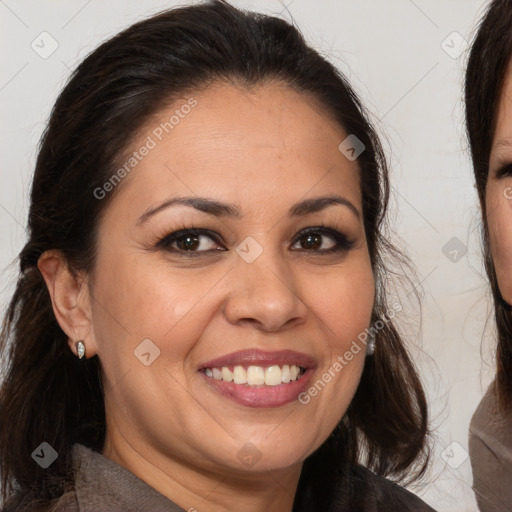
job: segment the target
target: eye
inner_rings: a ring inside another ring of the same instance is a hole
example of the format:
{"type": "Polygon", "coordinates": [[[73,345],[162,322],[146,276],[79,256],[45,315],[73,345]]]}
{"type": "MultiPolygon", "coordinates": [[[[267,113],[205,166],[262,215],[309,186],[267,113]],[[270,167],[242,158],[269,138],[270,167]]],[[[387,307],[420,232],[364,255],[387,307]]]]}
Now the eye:
{"type": "MultiPolygon", "coordinates": [[[[220,236],[214,232],[205,229],[187,228],[182,228],[167,235],[159,241],[156,245],[160,249],[180,255],[189,256],[199,256],[209,253],[227,250],[220,241],[220,236]]],[[[353,247],[354,242],[349,240],[345,235],[338,231],[324,226],[318,226],[302,230],[296,237],[292,245],[292,249],[310,253],[325,254],[346,251],[353,247]]]]}
{"type": "Polygon", "coordinates": [[[510,163],[504,165],[497,170],[495,175],[497,179],[499,179],[512,176],[512,164],[510,163]]]}
{"type": "Polygon", "coordinates": [[[218,236],[211,231],[200,229],[181,229],[170,234],[163,238],[156,246],[171,252],[185,253],[188,255],[196,255],[193,253],[202,253],[215,251],[226,250],[219,246],[218,236]]]}
{"type": "Polygon", "coordinates": [[[322,226],[318,226],[305,229],[299,233],[295,240],[295,245],[298,241],[301,246],[300,250],[322,254],[346,251],[353,247],[354,242],[349,240],[344,234],[336,230],[322,226]]]}

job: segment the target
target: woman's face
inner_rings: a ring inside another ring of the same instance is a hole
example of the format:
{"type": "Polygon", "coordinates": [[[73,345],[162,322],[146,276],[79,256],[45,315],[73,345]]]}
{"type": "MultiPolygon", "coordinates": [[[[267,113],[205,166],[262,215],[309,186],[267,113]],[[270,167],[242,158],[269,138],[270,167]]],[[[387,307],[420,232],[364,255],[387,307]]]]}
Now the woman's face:
{"type": "Polygon", "coordinates": [[[509,65],[508,71],[499,105],[497,116],[497,122],[490,157],[488,178],[486,192],[486,211],[491,247],[491,251],[496,271],[499,286],[502,297],[507,303],[512,304],[512,66],[509,65]]]}
{"type": "Polygon", "coordinates": [[[92,330],[86,341],[88,356],[97,353],[101,362],[107,417],[107,445],[113,453],[133,450],[158,463],[169,460],[212,470],[217,468],[256,471],[284,468],[301,462],[327,438],[347,409],[357,387],[365,359],[364,349],[353,350],[351,360],[344,356],[357,336],[369,325],[374,299],[374,280],[364,233],[358,167],[337,149],[347,134],[309,99],[284,86],[269,84],[249,92],[230,85],[216,85],[159,113],[133,143],[137,163],[120,185],[99,226],[97,261],[90,283],[92,330]],[[307,392],[318,381],[316,394],[307,392]]]}

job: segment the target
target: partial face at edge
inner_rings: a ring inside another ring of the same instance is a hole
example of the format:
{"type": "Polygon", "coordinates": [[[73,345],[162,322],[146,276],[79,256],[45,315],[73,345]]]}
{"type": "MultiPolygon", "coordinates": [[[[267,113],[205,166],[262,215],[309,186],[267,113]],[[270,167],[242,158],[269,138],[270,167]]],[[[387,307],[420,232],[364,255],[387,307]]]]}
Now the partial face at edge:
{"type": "Polygon", "coordinates": [[[126,442],[149,457],[160,455],[201,467],[259,471],[286,467],[299,463],[326,439],[345,412],[358,386],[365,358],[364,347],[331,378],[323,378],[369,324],[374,300],[374,282],[364,230],[358,168],[337,149],[346,134],[309,99],[282,85],[267,85],[250,92],[226,85],[212,87],[194,96],[198,103],[158,140],[154,131],[187,101],[188,97],[162,113],[142,133],[133,150],[140,148],[149,136],[157,143],[126,178],[102,219],[98,234],[98,255],[92,288],[93,330],[106,394],[107,434],[120,451],[126,442]],[[269,352],[286,350],[306,355],[310,359],[307,390],[320,379],[326,384],[306,405],[295,399],[270,407],[254,407],[226,396],[205,372],[204,363],[238,351],[254,349],[269,352]],[[204,197],[237,206],[240,216],[211,215],[187,205],[173,205],[143,218],[144,214],[176,196],[204,197]],[[340,195],[342,202],[305,215],[289,215],[289,209],[305,199],[340,195]],[[248,442],[256,446],[262,458],[248,469],[238,454],[248,442]],[[152,340],[143,351],[152,360],[156,346],[160,354],[147,366],[136,355],[143,340],[152,340]],[[168,235],[182,229],[205,230],[176,240],[168,235]]]}
{"type": "Polygon", "coordinates": [[[489,169],[486,191],[486,213],[491,245],[491,251],[501,294],[506,303],[512,304],[512,66],[509,64],[497,114],[497,122],[490,156],[489,169]]]}

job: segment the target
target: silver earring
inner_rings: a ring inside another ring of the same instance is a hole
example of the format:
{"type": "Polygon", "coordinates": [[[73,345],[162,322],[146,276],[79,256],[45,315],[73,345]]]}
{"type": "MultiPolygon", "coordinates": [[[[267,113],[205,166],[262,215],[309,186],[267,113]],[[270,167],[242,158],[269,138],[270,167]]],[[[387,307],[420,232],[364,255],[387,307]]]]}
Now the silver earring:
{"type": "Polygon", "coordinates": [[[79,359],[83,359],[85,355],[85,346],[83,342],[85,340],[78,340],[75,344],[76,349],[77,353],[79,359]]]}
{"type": "Polygon", "coordinates": [[[367,343],[367,347],[366,354],[368,356],[373,355],[375,351],[375,340],[373,336],[367,343]]]}

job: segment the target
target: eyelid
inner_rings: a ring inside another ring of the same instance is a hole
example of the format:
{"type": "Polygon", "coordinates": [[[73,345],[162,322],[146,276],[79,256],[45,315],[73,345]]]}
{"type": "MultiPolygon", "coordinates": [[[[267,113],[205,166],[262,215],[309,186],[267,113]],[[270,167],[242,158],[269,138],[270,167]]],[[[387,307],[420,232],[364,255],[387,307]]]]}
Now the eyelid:
{"type": "MultiPolygon", "coordinates": [[[[207,236],[213,240],[216,244],[220,245],[224,243],[222,237],[218,234],[208,229],[191,227],[182,227],[184,228],[179,228],[166,235],[157,242],[156,246],[162,249],[166,249],[170,244],[187,235],[200,236],[207,236]]],[[[189,254],[196,253],[200,254],[205,253],[211,253],[213,250],[203,251],[183,251],[175,250],[172,252],[183,253],[181,254],[187,253],[189,254]]]]}
{"type": "Polygon", "coordinates": [[[496,170],[495,175],[497,179],[500,179],[505,177],[512,176],[512,163],[508,163],[501,166],[496,170]]]}

